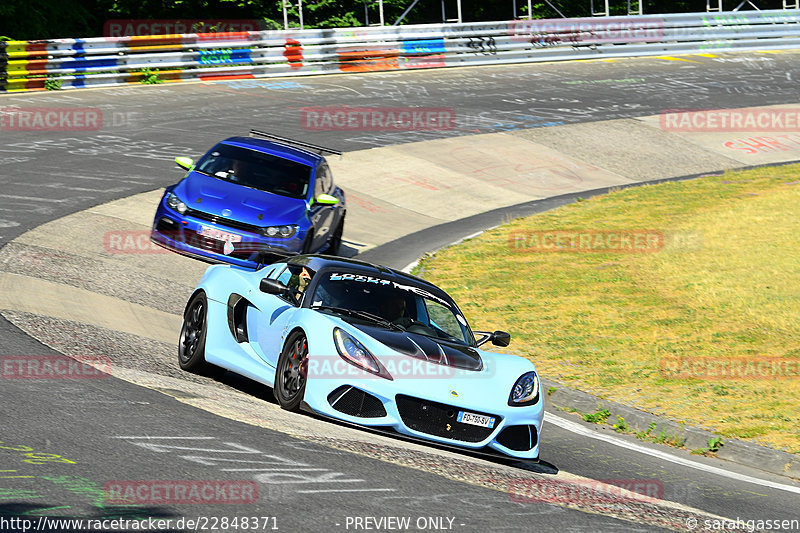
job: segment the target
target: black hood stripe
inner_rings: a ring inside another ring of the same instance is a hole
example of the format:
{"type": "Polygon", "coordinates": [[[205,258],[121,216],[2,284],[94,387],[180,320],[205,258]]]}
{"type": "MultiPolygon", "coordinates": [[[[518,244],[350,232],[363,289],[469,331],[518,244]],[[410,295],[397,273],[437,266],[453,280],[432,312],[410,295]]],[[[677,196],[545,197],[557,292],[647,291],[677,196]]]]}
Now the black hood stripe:
{"type": "Polygon", "coordinates": [[[352,325],[386,346],[405,355],[433,363],[456,368],[475,371],[482,370],[482,360],[477,350],[471,347],[446,341],[411,332],[386,329],[374,326],[352,323],[352,325]]]}

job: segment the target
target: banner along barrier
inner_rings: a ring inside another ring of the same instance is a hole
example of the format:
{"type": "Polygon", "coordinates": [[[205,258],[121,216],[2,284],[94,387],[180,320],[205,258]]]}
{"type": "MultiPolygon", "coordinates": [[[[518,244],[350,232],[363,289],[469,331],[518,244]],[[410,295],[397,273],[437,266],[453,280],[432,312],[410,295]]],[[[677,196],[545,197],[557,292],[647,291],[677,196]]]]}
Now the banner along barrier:
{"type": "Polygon", "coordinates": [[[531,20],[471,23],[275,31],[251,31],[0,42],[0,92],[44,90],[48,79],[64,88],[119,85],[140,82],[146,74],[144,70],[155,71],[162,81],[242,79],[267,77],[517,63],[741,50],[767,50],[800,48],[800,12],[796,10],[760,11],[531,20]]]}

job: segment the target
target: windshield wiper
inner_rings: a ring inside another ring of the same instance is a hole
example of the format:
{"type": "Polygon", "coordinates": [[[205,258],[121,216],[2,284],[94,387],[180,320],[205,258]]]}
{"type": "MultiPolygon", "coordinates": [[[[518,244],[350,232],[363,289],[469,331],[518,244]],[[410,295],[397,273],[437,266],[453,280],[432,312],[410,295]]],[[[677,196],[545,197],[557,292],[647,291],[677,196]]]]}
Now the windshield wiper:
{"type": "Polygon", "coordinates": [[[404,331],[404,329],[398,325],[384,318],[365,311],[356,310],[332,306],[321,306],[312,306],[311,309],[318,310],[328,310],[348,315],[349,316],[357,317],[367,319],[371,321],[379,323],[385,327],[399,331],[404,331]]]}
{"type": "Polygon", "coordinates": [[[192,171],[196,172],[203,175],[217,179],[220,179],[224,181],[228,181],[228,180],[218,175],[212,174],[211,173],[194,168],[192,171]]]}

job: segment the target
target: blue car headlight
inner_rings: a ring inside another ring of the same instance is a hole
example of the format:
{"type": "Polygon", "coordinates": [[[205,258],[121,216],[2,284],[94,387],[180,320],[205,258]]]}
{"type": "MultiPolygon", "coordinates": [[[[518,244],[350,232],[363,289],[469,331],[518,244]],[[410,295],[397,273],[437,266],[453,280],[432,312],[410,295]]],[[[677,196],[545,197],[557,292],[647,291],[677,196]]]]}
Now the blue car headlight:
{"type": "Polygon", "coordinates": [[[508,402],[509,406],[521,406],[530,405],[538,401],[540,384],[536,372],[532,371],[524,374],[517,380],[511,391],[508,402]]]}
{"type": "Polygon", "coordinates": [[[178,198],[175,194],[170,192],[167,196],[166,201],[167,206],[181,214],[185,214],[188,208],[186,204],[178,198]]]}
{"type": "Polygon", "coordinates": [[[340,328],[334,328],[333,335],[335,344],[340,356],[347,362],[368,372],[390,380],[393,379],[388,372],[369,351],[362,343],[340,328]]]}
{"type": "Polygon", "coordinates": [[[298,229],[298,225],[292,225],[270,226],[261,229],[262,234],[266,237],[279,238],[288,238],[292,237],[297,233],[298,229]]]}

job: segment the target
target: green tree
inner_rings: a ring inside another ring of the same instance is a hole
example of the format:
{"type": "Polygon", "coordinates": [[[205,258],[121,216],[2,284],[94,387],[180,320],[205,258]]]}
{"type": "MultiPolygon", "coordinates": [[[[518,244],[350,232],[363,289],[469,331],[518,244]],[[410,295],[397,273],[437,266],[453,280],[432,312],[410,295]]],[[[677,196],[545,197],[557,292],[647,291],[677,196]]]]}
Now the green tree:
{"type": "MultiPolygon", "coordinates": [[[[283,12],[280,0],[0,0],[0,34],[19,40],[95,37],[102,36],[104,22],[110,19],[257,19],[263,21],[268,29],[283,28],[283,12]]],[[[303,2],[304,26],[310,28],[327,28],[349,26],[365,26],[368,16],[370,24],[377,24],[379,19],[377,0],[307,0],[303,2]]],[[[513,0],[462,0],[462,17],[465,22],[477,21],[508,20],[514,16],[513,0]]],[[[701,0],[643,0],[645,14],[680,12],[700,12],[705,10],[705,2],[701,0]]],[[[442,0],[420,0],[403,19],[402,24],[437,23],[442,21],[442,0]]],[[[567,17],[589,17],[589,0],[550,0],[567,17]]],[[[384,0],[385,24],[392,24],[414,0],[384,0]]],[[[532,4],[533,18],[557,18],[557,14],[546,2],[539,0],[532,4]]],[[[610,0],[611,14],[626,15],[627,0],[610,0]]],[[[760,9],[777,9],[781,7],[781,0],[752,0],[760,9]]],[[[297,26],[299,22],[297,0],[291,0],[294,5],[288,9],[291,26],[297,26]]],[[[445,0],[446,15],[449,19],[457,17],[456,0],[445,0]]],[[[527,0],[516,0],[518,15],[525,16],[527,0]]],[[[723,8],[729,10],[737,6],[741,0],[724,0],[723,8]]],[[[603,0],[595,0],[596,8],[600,6],[603,0]]]]}

